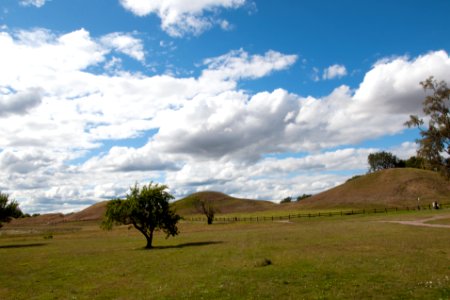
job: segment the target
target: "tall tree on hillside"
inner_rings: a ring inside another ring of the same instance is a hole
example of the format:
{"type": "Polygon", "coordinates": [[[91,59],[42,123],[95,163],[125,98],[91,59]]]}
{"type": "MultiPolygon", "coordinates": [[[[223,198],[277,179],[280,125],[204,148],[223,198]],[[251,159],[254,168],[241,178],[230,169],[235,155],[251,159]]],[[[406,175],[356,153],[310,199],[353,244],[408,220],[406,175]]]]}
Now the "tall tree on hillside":
{"type": "Polygon", "coordinates": [[[372,153],[368,155],[369,172],[373,172],[385,169],[393,168],[398,167],[402,164],[402,161],[390,152],[381,151],[381,152],[372,153]]]}
{"type": "Polygon", "coordinates": [[[10,222],[12,218],[17,218],[22,216],[23,214],[19,207],[19,205],[16,201],[12,200],[10,202],[9,195],[9,194],[4,193],[0,192],[0,229],[3,225],[1,224],[4,222],[10,222]]]}
{"type": "Polygon", "coordinates": [[[112,229],[113,225],[131,224],[144,235],[147,241],[146,249],[152,248],[153,235],[155,230],[162,230],[169,236],[174,236],[178,234],[177,222],[180,220],[180,216],[176,214],[170,209],[169,201],[175,197],[165,191],[168,186],[151,183],[140,188],[137,184],[130,188],[130,193],[126,195],[126,200],[117,199],[111,200],[107,205],[107,209],[102,223],[102,227],[108,230],[112,229]]]}
{"type": "Polygon", "coordinates": [[[419,127],[421,138],[416,141],[419,143],[418,156],[424,159],[427,167],[434,170],[438,170],[448,177],[450,177],[450,116],[449,112],[450,96],[450,89],[444,81],[439,82],[430,76],[428,79],[420,83],[427,94],[423,103],[423,111],[429,124],[425,128],[421,127],[426,123],[423,119],[416,115],[411,115],[409,121],[404,124],[410,127],[419,127]]]}

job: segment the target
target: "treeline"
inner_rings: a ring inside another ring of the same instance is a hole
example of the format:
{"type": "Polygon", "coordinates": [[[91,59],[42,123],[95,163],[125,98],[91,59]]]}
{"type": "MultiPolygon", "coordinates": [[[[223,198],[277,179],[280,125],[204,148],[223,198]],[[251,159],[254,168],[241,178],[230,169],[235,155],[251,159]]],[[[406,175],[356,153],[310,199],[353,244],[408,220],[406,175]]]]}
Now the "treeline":
{"type": "MultiPolygon", "coordinates": [[[[297,200],[297,202],[310,197],[313,195],[309,194],[303,194],[301,195],[296,197],[295,200],[296,202],[297,200]]],[[[294,201],[294,198],[292,197],[287,197],[283,199],[279,202],[282,203],[289,203],[294,201]]]]}
{"type": "Polygon", "coordinates": [[[425,159],[415,156],[410,157],[406,160],[402,160],[393,154],[389,152],[382,151],[380,152],[372,153],[368,155],[369,173],[374,172],[385,169],[396,168],[411,168],[426,169],[427,165],[425,159]]]}

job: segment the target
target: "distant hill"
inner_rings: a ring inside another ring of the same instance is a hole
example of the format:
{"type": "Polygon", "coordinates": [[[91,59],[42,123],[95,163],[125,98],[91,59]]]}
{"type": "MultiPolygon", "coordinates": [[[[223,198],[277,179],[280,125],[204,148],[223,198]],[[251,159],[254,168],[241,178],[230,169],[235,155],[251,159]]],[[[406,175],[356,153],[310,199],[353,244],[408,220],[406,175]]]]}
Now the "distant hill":
{"type": "Polygon", "coordinates": [[[262,211],[275,208],[278,205],[269,201],[254,200],[235,198],[219,192],[209,191],[205,191],[192,194],[180,200],[176,201],[172,204],[177,213],[183,216],[198,213],[195,206],[195,199],[209,199],[221,213],[234,213],[249,212],[262,211]]]}
{"type": "Polygon", "coordinates": [[[45,225],[49,225],[66,222],[85,221],[94,221],[101,220],[106,210],[106,205],[109,201],[103,201],[90,206],[85,209],[78,212],[68,214],[56,213],[42,214],[37,216],[24,218],[14,219],[10,223],[5,225],[14,226],[26,226],[45,225]]]}
{"type": "Polygon", "coordinates": [[[44,214],[36,216],[31,217],[14,219],[9,223],[2,224],[6,227],[13,226],[13,227],[18,226],[31,226],[46,225],[50,225],[59,223],[63,222],[64,218],[64,214],[60,213],[47,213],[49,214],[44,214]]]}
{"type": "Polygon", "coordinates": [[[102,201],[90,206],[83,210],[79,212],[73,213],[65,216],[65,221],[82,221],[97,220],[101,220],[103,217],[106,211],[106,206],[108,202],[109,201],[102,201]]]}
{"type": "Polygon", "coordinates": [[[293,203],[291,207],[302,208],[325,209],[330,208],[394,208],[412,207],[418,205],[418,197],[420,197],[420,205],[427,205],[435,201],[442,203],[450,203],[450,181],[435,172],[425,170],[406,168],[399,168],[397,169],[388,169],[364,175],[348,181],[341,185],[303,200],[298,203],[293,203]]]}

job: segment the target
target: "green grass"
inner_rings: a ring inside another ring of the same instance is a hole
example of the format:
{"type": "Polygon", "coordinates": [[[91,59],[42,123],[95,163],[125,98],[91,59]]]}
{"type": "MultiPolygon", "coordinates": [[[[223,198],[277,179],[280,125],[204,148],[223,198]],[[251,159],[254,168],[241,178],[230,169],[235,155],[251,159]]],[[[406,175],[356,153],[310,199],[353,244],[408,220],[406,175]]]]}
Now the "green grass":
{"type": "MultiPolygon", "coordinates": [[[[428,211],[405,214],[367,215],[306,219],[296,219],[290,223],[271,222],[257,223],[204,224],[184,222],[180,224],[181,235],[166,240],[163,235],[156,235],[153,250],[142,250],[146,240],[133,229],[121,227],[108,232],[102,231],[93,223],[63,224],[46,232],[52,232],[53,239],[44,239],[45,231],[23,235],[0,235],[0,299],[289,299],[450,299],[450,248],[449,229],[419,227],[379,222],[383,220],[395,220],[412,217],[425,218],[436,213],[428,211]]],[[[450,216],[449,211],[439,211],[450,216]]]]}
{"type": "Polygon", "coordinates": [[[436,220],[429,221],[425,223],[429,224],[437,224],[446,225],[450,225],[450,217],[449,218],[445,218],[436,220]]]}

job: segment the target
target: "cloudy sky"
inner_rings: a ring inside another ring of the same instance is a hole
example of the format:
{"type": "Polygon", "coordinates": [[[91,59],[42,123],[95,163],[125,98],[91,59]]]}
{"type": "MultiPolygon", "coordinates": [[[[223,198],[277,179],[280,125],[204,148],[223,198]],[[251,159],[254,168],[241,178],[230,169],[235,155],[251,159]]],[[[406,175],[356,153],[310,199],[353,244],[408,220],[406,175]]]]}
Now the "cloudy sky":
{"type": "Polygon", "coordinates": [[[415,154],[418,131],[403,127],[409,115],[420,113],[424,92],[418,83],[430,76],[450,82],[449,0],[418,1],[414,0],[316,0],[312,1],[224,0],[1,0],[0,5],[0,190],[16,198],[24,212],[67,212],[78,210],[96,202],[124,195],[133,183],[157,182],[167,184],[176,199],[200,190],[215,190],[242,197],[277,201],[285,197],[319,192],[337,185],[354,175],[367,172],[367,154],[381,150],[390,151],[403,158],[415,154]]]}

